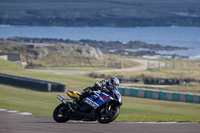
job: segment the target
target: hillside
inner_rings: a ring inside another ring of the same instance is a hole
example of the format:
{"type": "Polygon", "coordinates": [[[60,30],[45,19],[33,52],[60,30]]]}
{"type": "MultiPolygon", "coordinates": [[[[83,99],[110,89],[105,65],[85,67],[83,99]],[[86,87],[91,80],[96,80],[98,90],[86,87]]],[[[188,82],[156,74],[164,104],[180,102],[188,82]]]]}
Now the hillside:
{"type": "Polygon", "coordinates": [[[89,61],[100,60],[104,59],[103,53],[98,49],[93,48],[88,46],[84,46],[73,44],[75,45],[67,44],[43,44],[21,43],[4,41],[0,43],[0,49],[2,52],[17,53],[22,53],[22,61],[24,61],[28,62],[28,66],[33,67],[40,66],[40,67],[44,66],[48,67],[52,66],[62,66],[77,65],[82,62],[89,61]]]}
{"type": "Polygon", "coordinates": [[[23,69],[17,65],[9,61],[7,61],[3,59],[0,58],[0,72],[2,72],[6,70],[6,71],[10,70],[8,71],[24,71],[24,69],[23,69]]]}
{"type": "Polygon", "coordinates": [[[152,26],[200,26],[200,10],[199,6],[200,2],[199,0],[152,0],[112,0],[63,0],[0,0],[0,24],[7,25],[24,25],[51,26],[97,26],[120,27],[152,26]]]}
{"type": "MultiPolygon", "coordinates": [[[[46,68],[53,67],[59,69],[63,67],[81,67],[112,68],[120,68],[121,66],[121,59],[116,56],[112,56],[110,55],[108,56],[103,54],[100,49],[91,47],[92,46],[85,46],[76,44],[64,43],[30,43],[24,42],[4,41],[0,41],[0,52],[5,53],[21,53],[22,55],[21,60],[28,63],[27,68],[46,68]]],[[[133,62],[128,60],[123,62],[123,67],[128,67],[133,66],[136,64],[133,62]]]]}
{"type": "MultiPolygon", "coordinates": [[[[128,56],[158,56],[162,58],[189,58],[186,56],[184,56],[176,54],[162,54],[161,51],[169,51],[186,50],[191,49],[186,47],[170,46],[164,46],[157,44],[152,44],[140,41],[130,41],[125,43],[118,41],[100,41],[84,39],[77,41],[72,40],[68,39],[64,40],[65,39],[47,38],[38,38],[18,37],[12,37],[6,39],[0,38],[0,41],[14,41],[19,43],[23,42],[28,43],[33,43],[31,42],[37,43],[43,45],[46,43],[61,43],[74,44],[78,44],[82,47],[86,46],[87,47],[89,46],[100,50],[105,54],[119,55],[128,56]]],[[[93,52],[92,52],[90,53],[95,53],[93,52]]]]}

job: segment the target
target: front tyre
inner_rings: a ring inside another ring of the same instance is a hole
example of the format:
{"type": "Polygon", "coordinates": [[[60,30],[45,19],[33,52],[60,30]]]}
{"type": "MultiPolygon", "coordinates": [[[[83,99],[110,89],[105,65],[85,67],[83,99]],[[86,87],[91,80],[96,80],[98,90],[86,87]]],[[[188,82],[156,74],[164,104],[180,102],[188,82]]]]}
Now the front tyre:
{"type": "Polygon", "coordinates": [[[70,108],[66,105],[62,103],[56,107],[53,113],[53,117],[55,121],[59,123],[63,123],[69,120],[69,115],[70,117],[71,112],[70,108]]]}
{"type": "Polygon", "coordinates": [[[112,106],[110,111],[106,110],[99,115],[98,122],[104,124],[105,124],[109,123],[113,121],[118,117],[120,109],[118,108],[120,107],[112,106]]]}

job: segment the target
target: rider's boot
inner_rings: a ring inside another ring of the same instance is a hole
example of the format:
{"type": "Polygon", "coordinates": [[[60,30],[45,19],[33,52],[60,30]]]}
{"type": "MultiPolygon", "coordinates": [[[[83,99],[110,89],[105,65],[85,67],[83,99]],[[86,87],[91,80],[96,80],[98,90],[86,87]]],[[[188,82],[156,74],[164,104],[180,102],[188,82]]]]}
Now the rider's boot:
{"type": "Polygon", "coordinates": [[[76,99],[75,98],[74,103],[78,105],[79,105],[83,98],[83,96],[81,95],[76,99]]]}
{"type": "Polygon", "coordinates": [[[93,93],[91,92],[92,93],[84,92],[83,91],[82,95],[81,95],[77,98],[75,102],[76,102],[77,105],[80,105],[80,102],[85,98],[91,95],[93,93]]]}
{"type": "Polygon", "coordinates": [[[76,109],[78,109],[80,106],[80,101],[78,99],[74,99],[73,103],[73,107],[76,109]]]}
{"type": "Polygon", "coordinates": [[[80,104],[80,101],[82,101],[83,97],[81,94],[76,100],[77,104],[80,104]]]}

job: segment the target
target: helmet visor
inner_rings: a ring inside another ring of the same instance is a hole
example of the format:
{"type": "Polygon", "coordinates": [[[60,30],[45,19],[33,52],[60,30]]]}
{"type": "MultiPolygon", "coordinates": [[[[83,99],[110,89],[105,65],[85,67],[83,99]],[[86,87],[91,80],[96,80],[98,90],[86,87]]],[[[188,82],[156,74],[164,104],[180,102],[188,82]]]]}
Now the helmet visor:
{"type": "Polygon", "coordinates": [[[112,86],[116,87],[120,85],[119,84],[115,84],[112,86]]]}

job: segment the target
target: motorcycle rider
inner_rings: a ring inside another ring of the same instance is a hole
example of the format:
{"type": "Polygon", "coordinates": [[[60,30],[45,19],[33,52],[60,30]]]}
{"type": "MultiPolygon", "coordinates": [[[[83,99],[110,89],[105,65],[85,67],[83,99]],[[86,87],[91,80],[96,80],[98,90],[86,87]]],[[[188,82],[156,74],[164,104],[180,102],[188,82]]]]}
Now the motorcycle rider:
{"type": "Polygon", "coordinates": [[[119,85],[119,81],[118,78],[114,77],[110,77],[109,80],[103,80],[99,82],[96,82],[92,87],[88,87],[86,88],[82,91],[82,95],[80,95],[77,101],[77,103],[78,103],[84,99],[86,97],[88,97],[92,95],[94,90],[95,91],[107,92],[112,89],[114,89],[119,85]]]}

